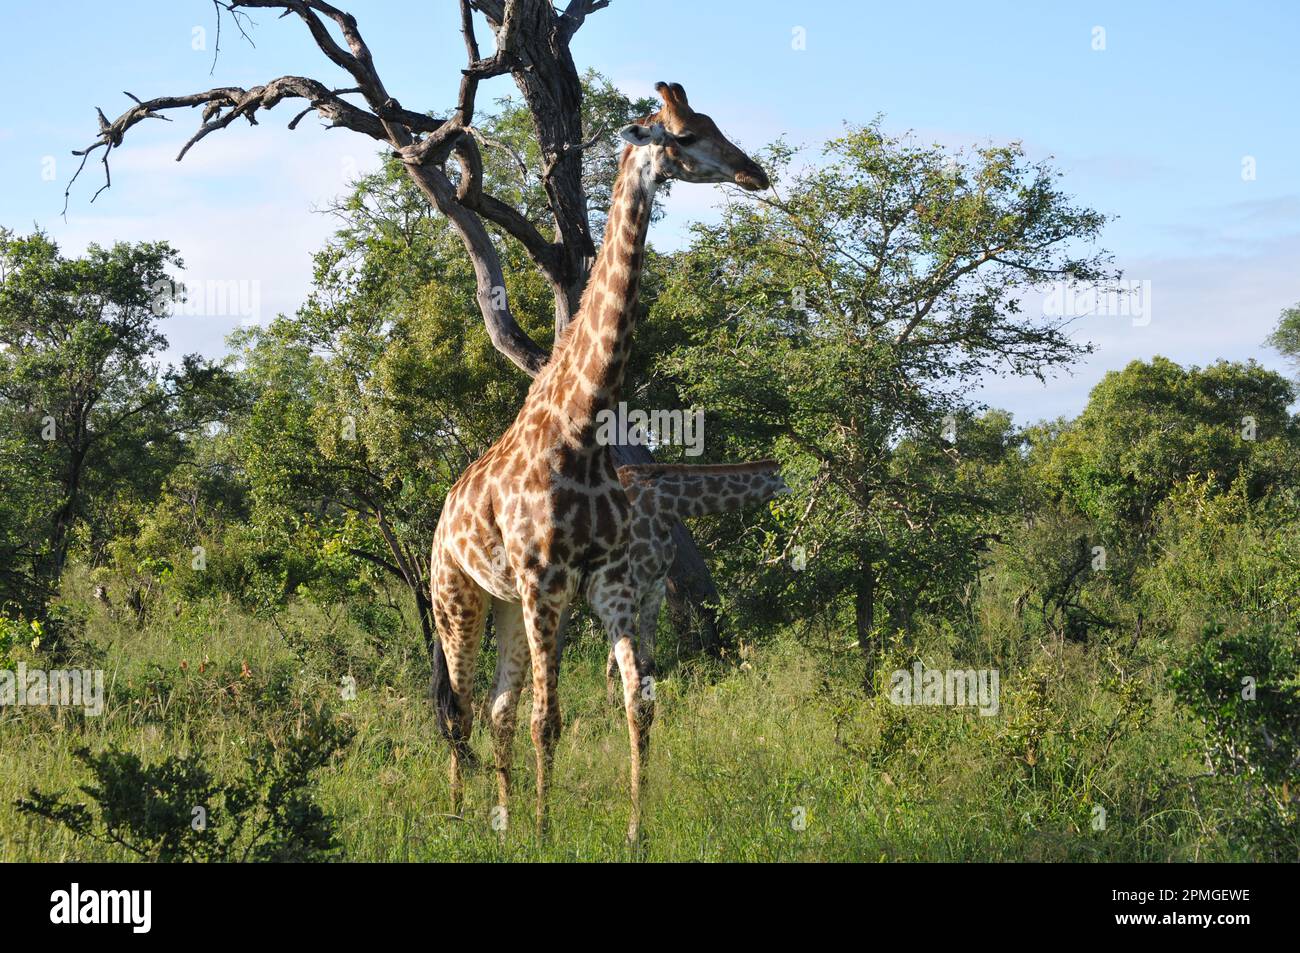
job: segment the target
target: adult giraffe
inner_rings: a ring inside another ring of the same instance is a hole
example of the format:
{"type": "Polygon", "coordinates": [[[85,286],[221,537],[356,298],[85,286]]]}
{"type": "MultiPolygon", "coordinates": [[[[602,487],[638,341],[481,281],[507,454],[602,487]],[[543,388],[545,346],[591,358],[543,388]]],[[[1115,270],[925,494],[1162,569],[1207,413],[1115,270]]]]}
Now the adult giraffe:
{"type": "Polygon", "coordinates": [[[448,495],[434,537],[431,566],[431,593],[438,636],[433,681],[440,726],[451,745],[452,812],[461,811],[462,763],[468,761],[472,722],[471,689],[488,603],[492,602],[499,655],[490,706],[500,803],[507,805],[517,705],[530,662],[533,694],[531,733],[537,760],[536,820],[539,830],[545,826],[548,775],[562,723],[557,698],[559,636],[571,600],[581,589],[608,633],[622,680],[631,751],[631,813],[628,836],[635,840],[639,827],[642,738],[653,717],[652,703],[644,702],[635,651],[640,596],[629,563],[629,503],[608,448],[596,439],[599,412],[616,407],[632,339],[647,229],[657,186],[670,179],[699,183],[735,183],[750,191],[767,188],[767,174],[724,136],[708,116],[693,111],[680,84],[658,83],[663,108],[642,122],[621,129],[624,147],[601,248],[576,315],[557,342],[550,361],[534,381],[516,419],[499,440],[463,474],[448,495]]]}

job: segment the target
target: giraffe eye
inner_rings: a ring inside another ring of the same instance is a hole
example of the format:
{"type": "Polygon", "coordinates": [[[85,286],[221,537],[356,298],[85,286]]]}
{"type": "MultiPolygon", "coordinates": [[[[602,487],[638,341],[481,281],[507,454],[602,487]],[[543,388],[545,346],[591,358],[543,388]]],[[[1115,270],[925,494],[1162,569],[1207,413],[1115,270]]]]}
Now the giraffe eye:
{"type": "Polygon", "coordinates": [[[690,133],[686,133],[675,137],[678,144],[681,145],[688,146],[693,144],[697,141],[698,137],[696,134],[690,133]]]}

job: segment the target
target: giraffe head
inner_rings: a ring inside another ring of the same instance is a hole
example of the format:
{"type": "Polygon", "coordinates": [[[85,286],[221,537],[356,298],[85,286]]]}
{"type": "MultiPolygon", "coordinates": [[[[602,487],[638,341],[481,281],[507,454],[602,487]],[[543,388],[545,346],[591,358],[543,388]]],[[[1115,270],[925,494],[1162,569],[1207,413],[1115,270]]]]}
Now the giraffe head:
{"type": "Polygon", "coordinates": [[[688,103],[686,93],[680,84],[659,82],[655,87],[665,104],[660,110],[640,123],[631,124],[620,130],[620,136],[635,148],[651,149],[652,165],[656,179],[673,179],[697,183],[734,183],[749,191],[767,189],[769,182],[767,175],[755,162],[726,138],[709,116],[694,111],[688,103]]]}

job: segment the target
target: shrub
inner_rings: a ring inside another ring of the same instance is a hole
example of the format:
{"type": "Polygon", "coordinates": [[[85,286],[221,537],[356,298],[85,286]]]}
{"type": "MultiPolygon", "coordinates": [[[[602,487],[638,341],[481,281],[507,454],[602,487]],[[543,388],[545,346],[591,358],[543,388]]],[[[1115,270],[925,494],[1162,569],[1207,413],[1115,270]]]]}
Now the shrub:
{"type": "Polygon", "coordinates": [[[1222,794],[1228,829],[1274,859],[1296,859],[1300,854],[1300,791],[1295,790],[1300,782],[1300,655],[1294,635],[1288,636],[1264,624],[1231,631],[1216,623],[1205,628],[1202,641],[1188,653],[1184,666],[1173,673],[1172,682],[1177,697],[1204,726],[1207,759],[1214,788],[1222,794]]]}
{"type": "Polygon", "coordinates": [[[315,803],[313,775],[352,740],[352,730],[337,723],[324,708],[308,718],[297,736],[278,751],[268,739],[258,743],[247,760],[243,775],[229,782],[218,781],[206,768],[201,752],[169,757],[157,765],[144,765],[137,755],[113,747],[96,755],[84,747],[75,752],[77,759],[91,771],[94,780],[80,788],[93,803],[65,800],[63,794],[47,794],[35,789],[15,803],[20,811],[66,827],[81,838],[119,846],[149,861],[317,861],[333,858],[339,851],[333,820],[315,803]]]}

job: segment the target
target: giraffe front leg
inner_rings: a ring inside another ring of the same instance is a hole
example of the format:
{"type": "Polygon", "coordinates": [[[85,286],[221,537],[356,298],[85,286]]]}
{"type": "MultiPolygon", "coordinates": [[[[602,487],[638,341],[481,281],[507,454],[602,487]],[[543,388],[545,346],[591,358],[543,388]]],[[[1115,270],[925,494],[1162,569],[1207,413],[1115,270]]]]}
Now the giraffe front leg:
{"type": "Polygon", "coordinates": [[[554,752],[562,724],[558,700],[558,667],[553,648],[543,648],[533,654],[533,706],[530,729],[536,755],[536,828],[539,836],[546,833],[548,822],[547,798],[550,774],[554,760],[554,752]]]}
{"type": "Polygon", "coordinates": [[[628,828],[628,840],[635,843],[639,839],[641,811],[641,778],[649,725],[645,718],[643,703],[643,686],[632,638],[624,635],[615,642],[613,650],[621,676],[629,736],[630,752],[630,790],[631,810],[628,828]]]}

